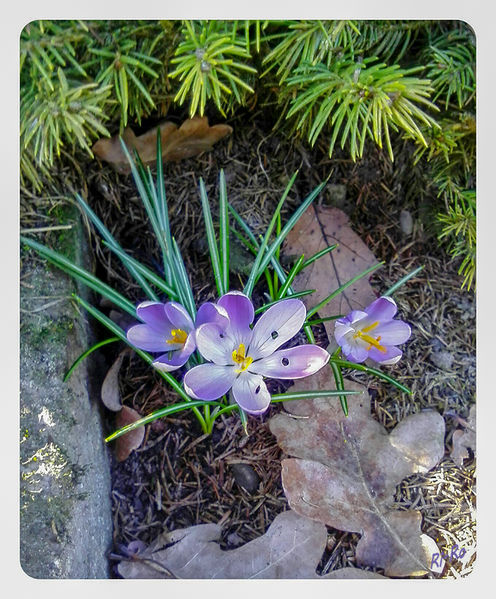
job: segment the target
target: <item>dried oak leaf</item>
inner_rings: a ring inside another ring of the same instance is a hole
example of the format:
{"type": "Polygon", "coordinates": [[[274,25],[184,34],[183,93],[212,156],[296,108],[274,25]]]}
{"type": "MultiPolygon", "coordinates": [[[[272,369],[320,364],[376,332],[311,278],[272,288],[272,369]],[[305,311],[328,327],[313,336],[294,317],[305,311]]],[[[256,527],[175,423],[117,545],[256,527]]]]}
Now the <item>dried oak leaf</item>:
{"type": "Polygon", "coordinates": [[[470,457],[467,449],[470,448],[475,454],[476,444],[476,409],[475,404],[471,406],[467,420],[459,419],[460,424],[461,423],[465,430],[456,430],[453,434],[452,440],[453,446],[450,454],[453,461],[459,466],[463,466],[463,460],[470,457]]]}
{"type": "Polygon", "coordinates": [[[118,356],[107,373],[102,384],[101,393],[101,400],[107,409],[117,412],[121,410],[122,406],[122,402],[119,387],[119,382],[118,378],[123,359],[132,351],[126,347],[118,356]]]}
{"type": "Polygon", "coordinates": [[[232,128],[228,125],[224,124],[218,124],[213,126],[209,126],[207,117],[194,117],[183,122],[180,128],[172,133],[163,147],[163,158],[169,162],[179,161],[199,154],[210,149],[218,141],[232,132],[232,128]]]}
{"type": "MultiPolygon", "coordinates": [[[[361,537],[356,549],[357,564],[383,568],[387,576],[417,576],[425,574],[430,568],[432,554],[438,551],[436,542],[420,530],[422,517],[419,511],[400,511],[395,509],[393,496],[397,486],[403,478],[414,473],[423,473],[434,467],[444,455],[444,419],[435,411],[424,411],[407,417],[390,433],[370,415],[370,400],[364,386],[346,380],[345,389],[361,391],[359,395],[348,395],[349,416],[345,417],[336,398],[323,398],[284,402],[287,412],[276,415],[269,422],[270,429],[285,452],[295,458],[282,460],[282,483],[290,507],[301,514],[341,530],[360,533],[361,537]]],[[[325,389],[333,388],[328,369],[322,369],[316,375],[299,380],[292,390],[325,389]]]]}
{"type": "MultiPolygon", "coordinates": [[[[128,458],[133,450],[138,448],[142,443],[144,438],[145,430],[145,426],[141,426],[133,430],[132,430],[117,438],[115,442],[115,456],[118,461],[123,461],[128,458]]],[[[137,411],[124,405],[121,410],[117,413],[115,424],[117,429],[137,421],[142,417],[137,411]]]]}
{"type": "MultiPolygon", "coordinates": [[[[298,257],[304,254],[306,258],[336,243],[338,247],[303,270],[294,280],[293,287],[296,292],[315,288],[315,293],[302,298],[308,309],[313,307],[343,284],[368,268],[378,263],[375,257],[358,235],[351,230],[347,214],[335,207],[318,206],[311,204],[288,235],[282,249],[282,255],[298,257]]],[[[355,309],[362,309],[377,298],[369,283],[368,277],[363,277],[324,306],[318,313],[321,318],[340,314],[344,315],[355,309]]],[[[334,329],[334,321],[323,323],[330,340],[334,329]]]]}
{"type": "MultiPolygon", "coordinates": [[[[151,129],[142,135],[137,137],[130,127],[125,128],[122,134],[122,139],[130,151],[135,149],[145,165],[155,164],[156,160],[157,128],[160,129],[162,148],[162,152],[170,135],[177,130],[177,126],[171,122],[165,122],[160,125],[151,129]]],[[[101,159],[111,164],[117,172],[124,174],[129,174],[131,170],[129,163],[122,149],[119,135],[115,135],[110,138],[101,138],[93,145],[92,149],[93,153],[101,159]]]]}
{"type": "MultiPolygon", "coordinates": [[[[125,578],[235,579],[263,579],[272,578],[279,579],[336,578],[340,575],[335,573],[322,577],[316,575],[316,568],[321,558],[326,545],[327,533],[325,526],[288,510],[278,514],[265,534],[235,549],[222,551],[218,543],[221,536],[221,526],[212,523],[199,525],[162,534],[149,546],[130,561],[121,561],[118,566],[119,574],[125,578]]],[[[377,577],[380,576],[367,571],[364,576],[358,568],[356,577],[377,577]]],[[[347,572],[343,577],[351,577],[351,573],[347,572]]]]}
{"type": "MultiPolygon", "coordinates": [[[[157,129],[160,128],[163,160],[170,162],[177,161],[194,156],[211,149],[212,145],[232,132],[232,128],[224,124],[209,126],[207,117],[195,117],[191,119],[187,119],[178,129],[174,123],[165,122],[158,126],[137,137],[129,126],[123,131],[122,138],[129,150],[135,149],[145,165],[156,164],[156,147],[157,129]]],[[[120,143],[119,134],[109,138],[102,138],[95,143],[92,149],[95,155],[112,165],[119,172],[123,174],[129,174],[131,170],[120,143]]]]}

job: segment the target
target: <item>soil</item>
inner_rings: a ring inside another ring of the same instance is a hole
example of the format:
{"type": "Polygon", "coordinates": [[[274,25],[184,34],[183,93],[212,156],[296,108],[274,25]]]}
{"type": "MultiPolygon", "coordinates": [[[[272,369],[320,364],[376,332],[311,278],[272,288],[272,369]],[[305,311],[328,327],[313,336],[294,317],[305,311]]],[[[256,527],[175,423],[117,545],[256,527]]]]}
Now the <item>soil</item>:
{"type": "MultiPolygon", "coordinates": [[[[293,172],[300,171],[282,214],[283,222],[314,187],[330,175],[328,190],[316,201],[337,204],[349,214],[353,228],[385,266],[373,276],[372,283],[378,295],[421,264],[425,268],[394,294],[402,319],[412,324],[413,336],[404,349],[404,357],[394,368],[394,376],[414,391],[411,397],[385,383],[349,371],[346,375],[368,385],[373,415],[389,430],[409,414],[428,407],[436,409],[446,418],[446,456],[433,472],[408,478],[398,487],[397,500],[401,508],[420,509],[424,517],[423,531],[436,539],[442,551],[456,542],[475,551],[475,460],[473,454],[460,469],[450,459],[451,437],[475,400],[475,298],[473,292],[462,291],[456,263],[449,259],[430,228],[432,217],[441,207],[433,201],[420,166],[412,169],[410,145],[396,142],[394,164],[380,150],[370,145],[364,159],[354,164],[343,151],[329,159],[325,145],[310,150],[306,145],[270,128],[258,114],[242,115],[228,121],[235,132],[202,156],[164,166],[172,232],[182,251],[198,302],[217,299],[207,252],[197,183],[203,177],[215,217],[219,171],[225,171],[229,200],[257,233],[262,233],[293,172]],[[413,218],[413,231],[404,233],[405,214],[407,210],[413,218]]],[[[134,540],[150,543],[160,532],[210,522],[223,524],[222,547],[232,548],[262,535],[278,513],[288,508],[280,480],[280,461],[284,456],[268,428],[267,420],[282,408],[276,404],[265,415],[248,419],[248,437],[236,415],[218,418],[212,436],[203,436],[194,415],[188,412],[147,425],[143,445],[122,462],[112,462],[114,537],[113,557],[126,554],[126,545],[134,540]]],[[[60,178],[67,189],[82,193],[124,248],[160,273],[159,254],[131,177],[116,174],[110,166],[79,156],[75,162],[66,157],[60,178]]],[[[124,404],[144,414],[175,402],[175,396],[162,379],[136,356],[124,359],[119,383],[124,404]]],[[[117,259],[92,235],[96,274],[135,302],[143,300],[138,287],[127,278],[117,259]]],[[[343,566],[355,566],[354,549],[360,535],[329,529],[328,545],[319,568],[323,574],[343,566]]],[[[100,349],[102,379],[123,346],[113,344],[100,349]]],[[[442,576],[454,578],[470,573],[476,553],[469,562],[448,564],[442,576]]],[[[24,219],[34,219],[30,197],[25,192],[24,219]]],[[[243,275],[232,273],[230,289],[242,289],[243,275]]],[[[263,299],[261,285],[254,294],[255,305],[263,299]]],[[[111,412],[106,419],[109,433],[115,429],[111,412]]],[[[320,331],[319,341],[326,347],[325,333],[320,331]]],[[[110,306],[103,301],[99,306],[109,314],[110,306]]],[[[96,328],[102,339],[109,336],[96,328]]],[[[113,318],[127,319],[113,312],[113,318]]]]}

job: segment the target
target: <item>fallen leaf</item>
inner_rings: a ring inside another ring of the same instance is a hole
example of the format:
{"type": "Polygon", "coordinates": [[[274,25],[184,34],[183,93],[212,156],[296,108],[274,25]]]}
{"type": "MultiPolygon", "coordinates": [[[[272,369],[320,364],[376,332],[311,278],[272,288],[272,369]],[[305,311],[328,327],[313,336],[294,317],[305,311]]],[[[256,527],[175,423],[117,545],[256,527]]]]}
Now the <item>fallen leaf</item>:
{"type": "MultiPolygon", "coordinates": [[[[115,453],[116,459],[120,462],[126,460],[133,450],[138,448],[143,441],[145,432],[145,426],[141,426],[133,430],[132,430],[117,438],[115,442],[115,453]]],[[[121,410],[117,413],[115,425],[117,429],[137,421],[142,417],[136,410],[126,406],[123,406],[121,410]]]]}
{"type": "MultiPolygon", "coordinates": [[[[420,530],[422,518],[420,511],[400,511],[394,509],[394,495],[397,485],[408,475],[427,472],[439,462],[444,453],[444,420],[436,411],[424,411],[408,416],[390,433],[370,415],[370,400],[364,386],[346,380],[345,389],[361,391],[359,395],[348,395],[349,416],[345,417],[338,401],[334,398],[322,398],[285,402],[284,406],[287,412],[276,415],[269,422],[270,429],[285,452],[296,457],[282,461],[282,483],[290,507],[299,513],[338,529],[362,534],[356,550],[357,564],[383,568],[387,576],[420,576],[430,570],[432,554],[438,552],[437,544],[420,530]]],[[[299,380],[291,390],[325,389],[333,387],[329,369],[322,369],[316,375],[299,380]]]]}
{"type": "Polygon", "coordinates": [[[450,455],[453,461],[459,466],[463,466],[463,460],[469,457],[468,447],[475,453],[476,445],[476,411],[475,404],[470,407],[469,415],[466,421],[459,419],[460,422],[464,428],[464,430],[456,430],[453,434],[452,439],[453,447],[450,455]]]}
{"type": "MultiPolygon", "coordinates": [[[[131,128],[125,128],[122,134],[122,138],[129,150],[136,149],[141,159],[145,165],[156,164],[156,159],[157,129],[160,128],[162,151],[167,143],[167,139],[173,132],[177,130],[177,126],[171,122],[165,122],[160,125],[151,129],[139,137],[135,135],[131,128]]],[[[121,143],[118,134],[110,138],[101,138],[93,145],[92,149],[93,153],[101,159],[109,163],[120,173],[125,174],[129,174],[131,170],[129,163],[122,149],[121,143]]]]}
{"type": "Polygon", "coordinates": [[[119,373],[123,360],[131,351],[127,348],[118,354],[118,356],[107,373],[102,384],[101,391],[101,399],[103,403],[109,410],[117,412],[121,410],[122,406],[122,403],[119,386],[119,373]]]}
{"type": "MultiPolygon", "coordinates": [[[[360,237],[350,229],[348,216],[336,207],[316,206],[312,204],[303,214],[289,234],[282,249],[283,255],[297,257],[303,254],[307,258],[337,242],[338,247],[328,254],[320,258],[304,269],[294,280],[293,287],[296,292],[315,288],[314,293],[301,299],[309,310],[345,283],[368,268],[379,263],[360,237]]],[[[319,311],[320,318],[346,314],[355,309],[362,309],[376,299],[376,295],[369,283],[368,277],[363,277],[334,298],[319,311]]],[[[333,339],[334,321],[324,323],[329,339],[333,339]]]]}
{"type": "Polygon", "coordinates": [[[163,156],[166,161],[171,162],[177,161],[194,156],[211,149],[214,144],[221,139],[232,132],[232,128],[228,125],[220,124],[209,126],[207,117],[194,117],[183,122],[180,128],[171,134],[163,148],[163,156]]]}
{"type": "MultiPolygon", "coordinates": [[[[167,121],[137,137],[129,126],[123,131],[122,138],[129,150],[135,149],[145,165],[151,165],[156,163],[156,149],[157,129],[160,129],[163,161],[172,162],[195,156],[212,148],[213,144],[232,132],[232,128],[224,124],[209,126],[207,117],[196,117],[184,121],[179,128],[173,123],[167,121]]],[[[94,144],[92,150],[100,159],[110,163],[117,171],[123,174],[129,174],[131,170],[129,164],[121,146],[119,134],[109,138],[102,138],[94,144]]]]}
{"type": "MultiPolygon", "coordinates": [[[[312,579],[339,578],[337,571],[321,577],[316,574],[316,569],[324,551],[327,538],[326,527],[322,524],[301,516],[289,510],[278,514],[265,534],[235,549],[222,550],[218,543],[221,537],[221,526],[212,523],[198,525],[162,534],[149,546],[130,561],[121,561],[118,566],[119,574],[125,578],[235,579],[312,579]]],[[[368,572],[363,576],[357,568],[356,577],[377,577],[368,572]]],[[[342,577],[351,577],[348,572],[342,577]]]]}

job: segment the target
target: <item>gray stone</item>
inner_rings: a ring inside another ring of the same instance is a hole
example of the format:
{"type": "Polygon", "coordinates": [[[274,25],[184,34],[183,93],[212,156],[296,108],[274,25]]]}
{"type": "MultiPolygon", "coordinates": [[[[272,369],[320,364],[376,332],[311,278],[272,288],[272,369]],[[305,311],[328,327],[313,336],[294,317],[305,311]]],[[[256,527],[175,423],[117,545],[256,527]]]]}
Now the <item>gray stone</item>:
{"type": "Polygon", "coordinates": [[[328,184],[325,188],[324,203],[331,206],[339,208],[348,214],[354,209],[355,203],[351,199],[347,198],[347,192],[346,185],[342,184],[328,184]]]}
{"type": "Polygon", "coordinates": [[[430,357],[431,362],[436,366],[444,370],[450,370],[452,366],[454,358],[453,354],[444,350],[440,350],[442,351],[433,352],[430,357]]]}
{"type": "Polygon", "coordinates": [[[400,225],[402,232],[406,235],[411,235],[413,231],[413,218],[411,214],[408,210],[402,210],[400,214],[400,225]]]}
{"type": "Polygon", "coordinates": [[[260,478],[254,469],[250,464],[242,463],[234,463],[230,465],[235,481],[249,493],[252,494],[256,492],[260,482],[260,478]]]}
{"type": "MultiPolygon", "coordinates": [[[[107,556],[112,540],[109,461],[104,441],[98,396],[91,389],[87,359],[80,364],[66,384],[62,377],[75,359],[91,345],[86,315],[77,311],[70,299],[71,292],[85,293],[68,276],[23,252],[23,265],[21,274],[20,431],[20,562],[25,573],[34,578],[109,578],[107,556]]],[[[78,226],[69,239],[73,258],[80,262],[81,235],[78,226]]]]}
{"type": "Polygon", "coordinates": [[[237,547],[243,544],[244,544],[244,540],[235,532],[231,533],[227,536],[227,543],[232,547],[237,547]]]}

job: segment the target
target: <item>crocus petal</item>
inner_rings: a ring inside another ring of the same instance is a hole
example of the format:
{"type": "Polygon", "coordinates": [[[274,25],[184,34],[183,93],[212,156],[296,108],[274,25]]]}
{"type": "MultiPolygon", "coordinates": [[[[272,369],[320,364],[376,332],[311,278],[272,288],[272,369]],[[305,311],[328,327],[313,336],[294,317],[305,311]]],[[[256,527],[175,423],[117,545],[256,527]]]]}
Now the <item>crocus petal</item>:
{"type": "Polygon", "coordinates": [[[338,319],[335,324],[334,332],[334,336],[338,344],[341,344],[344,336],[351,332],[354,332],[355,330],[346,319],[338,319]]]}
{"type": "Polygon", "coordinates": [[[397,306],[394,300],[387,296],[381,296],[369,305],[366,309],[367,314],[371,321],[372,322],[377,321],[381,322],[391,320],[397,312],[397,306]]]}
{"type": "Polygon", "coordinates": [[[232,391],[236,403],[246,412],[252,414],[260,414],[266,411],[270,404],[271,397],[263,380],[262,376],[245,372],[236,379],[233,384],[232,391]]]}
{"type": "Polygon", "coordinates": [[[127,332],[127,338],[131,344],[140,349],[152,352],[161,352],[167,350],[173,349],[167,342],[167,340],[170,336],[170,328],[168,333],[163,333],[158,331],[147,324],[139,324],[131,327],[127,332]]]}
{"type": "Polygon", "coordinates": [[[186,353],[188,356],[191,355],[196,348],[196,339],[195,330],[193,329],[188,335],[186,340],[182,349],[182,351],[186,353]]]}
{"type": "Polygon", "coordinates": [[[218,300],[217,304],[227,312],[230,322],[230,327],[237,346],[242,342],[247,346],[251,338],[251,329],[249,328],[254,319],[254,309],[251,300],[244,294],[240,292],[234,291],[224,295],[218,300]]]}
{"type": "Polygon", "coordinates": [[[175,351],[170,351],[158,357],[152,364],[157,370],[166,371],[166,372],[178,369],[185,364],[190,356],[196,348],[195,335],[193,330],[188,336],[183,346],[181,345],[179,349],[175,351]]]}
{"type": "Polygon", "coordinates": [[[347,360],[357,363],[361,363],[365,361],[369,354],[364,343],[349,337],[343,339],[341,344],[342,352],[347,360]]]}
{"type": "Polygon", "coordinates": [[[252,340],[248,352],[249,356],[256,360],[270,355],[283,344],[294,336],[301,329],[306,317],[306,309],[303,303],[297,299],[283,300],[268,309],[260,318],[254,326],[252,340]]]}
{"type": "Polygon", "coordinates": [[[195,322],[195,326],[198,327],[203,324],[210,322],[216,324],[222,328],[226,328],[230,322],[226,311],[220,306],[211,302],[206,302],[201,305],[197,312],[195,322]]]}
{"type": "Polygon", "coordinates": [[[199,351],[205,359],[219,365],[233,365],[232,353],[237,347],[235,340],[228,334],[230,332],[212,323],[206,323],[196,328],[196,344],[199,351]]]}
{"type": "Polygon", "coordinates": [[[148,301],[146,301],[139,304],[136,309],[137,317],[158,332],[162,333],[165,338],[170,332],[171,328],[169,320],[166,315],[163,303],[148,301]]]}
{"type": "Polygon", "coordinates": [[[316,345],[302,345],[291,348],[277,351],[271,355],[255,362],[250,365],[249,371],[268,377],[282,379],[296,379],[305,377],[315,373],[323,367],[328,361],[330,357],[328,352],[322,348],[316,345]]]}
{"type": "Polygon", "coordinates": [[[176,370],[185,364],[190,356],[194,348],[189,347],[187,348],[185,343],[185,346],[182,350],[169,352],[158,357],[152,364],[157,370],[168,372],[176,370]]]}
{"type": "Polygon", "coordinates": [[[411,327],[406,323],[399,320],[392,320],[388,322],[380,323],[373,332],[374,337],[380,336],[380,344],[385,346],[394,345],[398,345],[407,341],[411,334],[411,327]]]}
{"type": "Polygon", "coordinates": [[[172,328],[180,329],[186,332],[191,331],[194,327],[193,322],[189,314],[185,308],[180,304],[173,301],[169,301],[164,307],[165,312],[172,325],[172,328]]]}
{"type": "Polygon", "coordinates": [[[379,364],[389,365],[394,364],[401,358],[402,354],[401,350],[394,346],[386,347],[386,352],[382,352],[375,348],[371,348],[369,352],[369,358],[370,358],[379,364]]]}
{"type": "Polygon", "coordinates": [[[191,369],[185,374],[183,382],[186,392],[193,398],[204,400],[214,400],[219,398],[226,393],[231,388],[236,376],[233,366],[224,366],[208,363],[210,364],[202,364],[191,369]]]}
{"type": "Polygon", "coordinates": [[[345,319],[338,319],[340,320],[344,320],[351,324],[356,323],[359,321],[368,317],[368,313],[360,310],[352,310],[348,315],[343,318],[345,319]]]}

